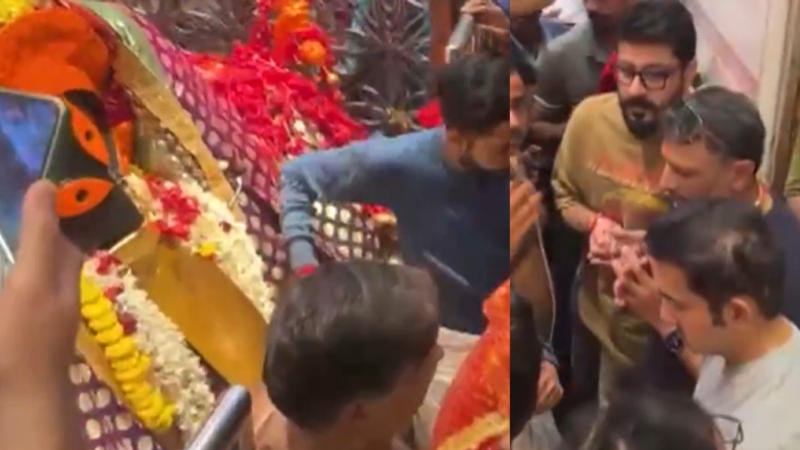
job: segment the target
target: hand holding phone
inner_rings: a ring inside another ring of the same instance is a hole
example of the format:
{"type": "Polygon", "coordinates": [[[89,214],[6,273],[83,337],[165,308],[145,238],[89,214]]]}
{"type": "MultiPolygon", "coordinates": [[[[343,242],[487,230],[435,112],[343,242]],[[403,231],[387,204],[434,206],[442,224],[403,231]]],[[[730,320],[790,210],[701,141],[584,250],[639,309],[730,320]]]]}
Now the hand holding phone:
{"type": "Polygon", "coordinates": [[[127,168],[114,144],[104,120],[101,102],[93,93],[82,91],[70,91],[61,98],[9,90],[0,88],[0,193],[0,251],[7,260],[14,262],[14,254],[19,244],[22,203],[26,189],[42,177],[57,185],[55,206],[62,230],[73,242],[85,251],[110,245],[137,229],[142,224],[142,217],[119,183],[119,170],[127,168]]]}

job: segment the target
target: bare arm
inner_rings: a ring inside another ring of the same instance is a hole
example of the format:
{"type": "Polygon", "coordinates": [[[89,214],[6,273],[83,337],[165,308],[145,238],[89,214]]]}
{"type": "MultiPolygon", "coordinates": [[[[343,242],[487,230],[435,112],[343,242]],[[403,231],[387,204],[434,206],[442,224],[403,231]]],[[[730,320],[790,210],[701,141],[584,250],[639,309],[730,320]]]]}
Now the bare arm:
{"type": "Polygon", "coordinates": [[[87,448],[83,434],[83,427],[79,420],[80,416],[76,404],[76,395],[66,372],[47,375],[21,378],[12,375],[3,378],[0,383],[0,448],[7,449],[76,450],[83,450],[87,448]]]}

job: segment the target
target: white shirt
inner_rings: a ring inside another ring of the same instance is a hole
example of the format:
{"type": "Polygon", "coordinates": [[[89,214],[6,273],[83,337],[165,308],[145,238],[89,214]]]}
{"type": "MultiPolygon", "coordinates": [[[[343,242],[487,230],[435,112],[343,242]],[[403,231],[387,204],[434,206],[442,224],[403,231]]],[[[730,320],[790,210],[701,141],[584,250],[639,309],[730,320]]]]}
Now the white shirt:
{"type": "MultiPolygon", "coordinates": [[[[800,450],[800,416],[797,411],[800,404],[800,332],[795,325],[791,325],[793,330],[791,338],[784,344],[758,359],[742,365],[731,366],[720,356],[708,356],[703,361],[694,395],[695,400],[712,415],[730,416],[742,422],[743,440],[735,450],[800,450]]],[[[726,421],[719,420],[727,425],[722,432],[726,439],[731,438],[736,428],[726,421]]]]}

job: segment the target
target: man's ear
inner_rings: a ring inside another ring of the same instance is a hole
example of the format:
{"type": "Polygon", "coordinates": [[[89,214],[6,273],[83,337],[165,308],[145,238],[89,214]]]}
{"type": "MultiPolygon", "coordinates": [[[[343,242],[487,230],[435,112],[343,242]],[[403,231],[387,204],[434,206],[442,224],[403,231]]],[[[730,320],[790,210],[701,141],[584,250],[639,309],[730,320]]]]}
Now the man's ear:
{"type": "Polygon", "coordinates": [[[723,317],[725,325],[732,324],[743,323],[748,321],[755,315],[754,304],[751,300],[745,297],[738,296],[732,298],[723,308],[723,317]]]}
{"type": "Polygon", "coordinates": [[[731,163],[732,179],[732,187],[735,192],[743,192],[751,186],[756,170],[756,165],[753,161],[747,160],[737,160],[731,163]]]}
{"type": "Polygon", "coordinates": [[[692,59],[686,66],[683,71],[683,80],[685,80],[685,90],[684,94],[688,94],[694,89],[693,86],[698,74],[698,64],[696,59],[692,59]]]}

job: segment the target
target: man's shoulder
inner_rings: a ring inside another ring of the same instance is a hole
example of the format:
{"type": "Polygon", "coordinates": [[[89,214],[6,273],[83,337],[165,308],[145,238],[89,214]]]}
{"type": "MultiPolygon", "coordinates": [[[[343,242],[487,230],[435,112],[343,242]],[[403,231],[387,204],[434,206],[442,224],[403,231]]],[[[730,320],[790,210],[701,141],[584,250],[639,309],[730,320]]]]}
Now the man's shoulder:
{"type": "Polygon", "coordinates": [[[552,40],[546,47],[546,51],[552,55],[565,56],[571,56],[575,55],[582,49],[586,47],[587,41],[593,38],[592,35],[591,25],[589,21],[575,25],[572,29],[552,40]]]}
{"type": "Polygon", "coordinates": [[[617,92],[608,93],[589,96],[579,103],[574,110],[570,118],[570,122],[582,123],[588,120],[595,120],[599,118],[606,118],[613,119],[619,115],[619,102],[617,92]]]}

